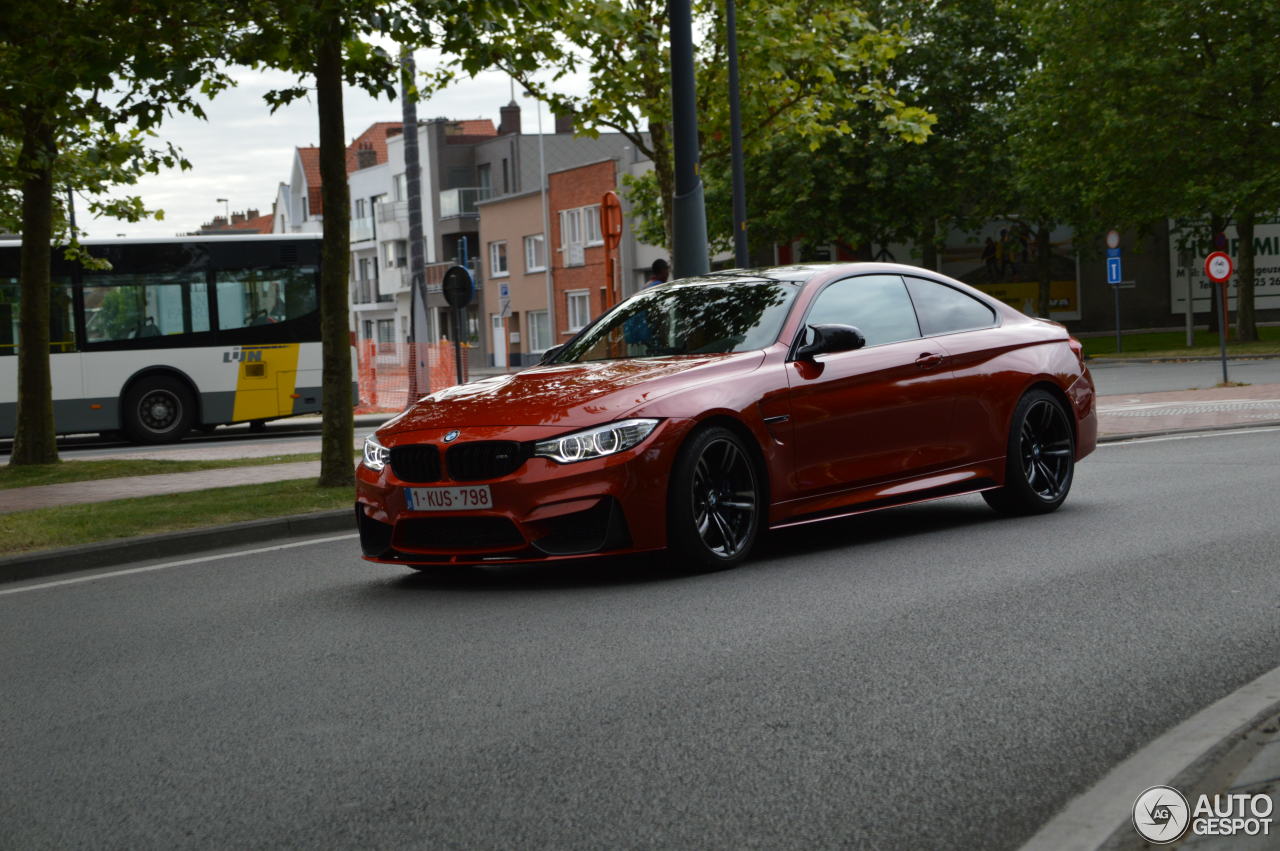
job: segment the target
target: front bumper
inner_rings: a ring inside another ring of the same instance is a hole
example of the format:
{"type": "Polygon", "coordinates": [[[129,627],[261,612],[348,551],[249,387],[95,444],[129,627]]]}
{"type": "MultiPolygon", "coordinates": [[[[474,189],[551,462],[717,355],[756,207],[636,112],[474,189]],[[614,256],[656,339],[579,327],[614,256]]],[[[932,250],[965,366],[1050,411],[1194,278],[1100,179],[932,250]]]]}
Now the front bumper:
{"type": "MultiPolygon", "coordinates": [[[[409,482],[397,478],[390,463],[380,471],[358,466],[355,510],[364,558],[371,561],[407,564],[466,564],[508,562],[541,562],[608,553],[623,553],[657,549],[666,546],[667,477],[679,445],[691,425],[688,420],[663,420],[639,446],[612,456],[564,465],[543,457],[530,457],[511,474],[487,480],[453,481],[445,471],[437,482],[409,482]],[[406,504],[405,487],[489,486],[493,507],[456,511],[413,511],[406,504]]],[[[550,438],[573,429],[523,426],[467,429],[465,439],[446,446],[443,429],[384,435],[382,441],[389,449],[408,444],[433,444],[443,451],[474,441],[516,441],[522,443],[550,438]]]]}

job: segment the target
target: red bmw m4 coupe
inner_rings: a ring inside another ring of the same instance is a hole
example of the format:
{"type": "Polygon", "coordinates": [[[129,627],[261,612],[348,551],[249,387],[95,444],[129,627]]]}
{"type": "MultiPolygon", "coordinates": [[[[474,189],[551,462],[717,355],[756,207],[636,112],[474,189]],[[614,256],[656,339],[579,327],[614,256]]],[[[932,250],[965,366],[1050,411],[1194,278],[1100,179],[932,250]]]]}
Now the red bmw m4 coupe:
{"type": "Polygon", "coordinates": [[[532,562],[667,549],[691,568],[728,567],[746,558],[762,531],[976,491],[994,508],[1007,514],[1044,514],[1061,506],[1072,484],[1074,465],[1096,447],[1095,390],[1079,344],[1057,323],[1028,317],[977,290],[931,271],[901,265],[857,263],[715,273],[648,288],[611,309],[531,369],[440,390],[419,401],[368,436],[357,475],[356,517],[365,559],[414,566],[532,562]]]}

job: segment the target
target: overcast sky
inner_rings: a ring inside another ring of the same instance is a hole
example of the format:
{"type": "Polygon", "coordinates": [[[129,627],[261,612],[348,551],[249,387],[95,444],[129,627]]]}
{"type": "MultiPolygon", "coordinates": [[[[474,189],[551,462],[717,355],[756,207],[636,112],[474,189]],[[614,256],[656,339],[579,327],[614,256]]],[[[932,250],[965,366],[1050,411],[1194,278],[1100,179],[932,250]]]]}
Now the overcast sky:
{"type": "MultiPolygon", "coordinates": [[[[232,213],[256,208],[262,215],[270,212],[279,183],[289,181],[294,148],[318,144],[318,127],[314,97],[271,112],[262,99],[264,92],[292,85],[297,77],[277,72],[261,72],[239,69],[233,74],[239,84],[206,104],[207,122],[185,116],[174,116],[159,128],[161,139],[174,142],[192,164],[190,171],[174,170],[146,178],[122,193],[140,195],[148,208],[164,210],[164,219],[131,224],[111,219],[87,220],[85,199],[76,199],[81,228],[88,237],[110,237],[119,234],[144,237],[171,236],[196,230],[203,223],[224,212],[224,205],[215,199],[227,198],[232,213]]],[[[499,72],[489,72],[454,85],[418,105],[418,118],[489,119],[498,125],[500,108],[512,99],[510,79],[499,72]]],[[[348,88],[344,94],[345,129],[348,142],[376,121],[401,120],[400,101],[375,100],[360,90],[348,88]]],[[[523,132],[535,133],[537,125],[536,101],[525,96],[517,85],[514,96],[522,108],[523,132]]],[[[542,116],[544,130],[551,133],[554,120],[544,106],[542,116]]],[[[573,92],[572,83],[557,88],[573,92]]]]}

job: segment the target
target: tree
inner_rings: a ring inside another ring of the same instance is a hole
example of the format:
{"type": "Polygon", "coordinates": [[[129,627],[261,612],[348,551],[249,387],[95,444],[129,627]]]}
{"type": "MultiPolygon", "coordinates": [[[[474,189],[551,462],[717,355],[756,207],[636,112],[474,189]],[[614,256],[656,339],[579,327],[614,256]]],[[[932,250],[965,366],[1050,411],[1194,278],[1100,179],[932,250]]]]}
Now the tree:
{"type": "Polygon", "coordinates": [[[309,94],[306,78],[314,81],[319,129],[323,228],[320,298],[322,353],[322,407],[323,413],[320,486],[340,486],[354,484],[351,453],[354,437],[348,298],[350,206],[345,160],[345,132],[342,99],[343,82],[357,85],[374,95],[394,96],[398,67],[392,55],[369,41],[375,34],[404,35],[406,7],[376,0],[322,0],[309,4],[282,2],[252,4],[244,10],[246,29],[233,54],[240,63],[257,67],[267,66],[299,74],[299,85],[266,95],[273,109],[309,94]]]}
{"type": "Polygon", "coordinates": [[[1077,200],[1073,217],[1078,230],[1098,232],[1113,226],[1139,230],[1169,218],[1225,216],[1234,219],[1239,230],[1238,317],[1240,340],[1255,340],[1253,224],[1259,214],[1280,208],[1280,77],[1274,69],[1274,45],[1280,42],[1280,23],[1273,0],[1240,0],[1226,5],[1193,0],[1139,0],[1121,4],[1097,0],[1028,0],[1016,4],[1026,15],[1040,63],[1023,92],[1020,107],[1026,117],[1025,167],[1077,200]]]}
{"type": "MultiPolygon", "coordinates": [[[[54,189],[61,184],[94,191],[110,183],[131,182],[141,173],[183,163],[174,148],[150,148],[148,133],[173,109],[202,114],[194,94],[211,94],[229,81],[215,67],[227,27],[205,3],[149,0],[105,0],[93,3],[58,0],[10,0],[0,13],[0,79],[4,80],[0,108],[0,134],[8,140],[0,182],[8,195],[21,194],[21,289],[17,419],[11,465],[57,462],[49,361],[50,248],[59,211],[54,189]]],[[[102,211],[134,218],[146,212],[135,198],[97,206],[102,211]]]]}
{"type": "MultiPolygon", "coordinates": [[[[653,185],[632,187],[632,200],[649,209],[662,228],[649,227],[646,238],[670,245],[674,170],[670,133],[671,108],[666,5],[662,0],[566,0],[553,16],[546,9],[525,7],[489,25],[466,25],[472,46],[455,60],[456,67],[469,73],[498,66],[561,114],[571,114],[579,131],[592,134],[605,130],[619,131],[654,164],[653,185]],[[584,70],[590,79],[590,92],[580,97],[559,93],[540,74],[553,67],[555,79],[584,70]]],[[[903,43],[899,28],[876,28],[858,6],[833,7],[818,0],[747,0],[739,5],[739,49],[745,149],[748,157],[766,148],[773,137],[793,138],[816,150],[826,139],[853,133],[846,116],[856,110],[874,112],[881,131],[917,140],[927,135],[931,119],[923,110],[903,104],[884,81],[884,71],[903,43]]],[[[695,31],[706,33],[697,50],[701,160],[705,169],[728,168],[729,142],[723,3],[704,0],[695,4],[695,31]]]]}

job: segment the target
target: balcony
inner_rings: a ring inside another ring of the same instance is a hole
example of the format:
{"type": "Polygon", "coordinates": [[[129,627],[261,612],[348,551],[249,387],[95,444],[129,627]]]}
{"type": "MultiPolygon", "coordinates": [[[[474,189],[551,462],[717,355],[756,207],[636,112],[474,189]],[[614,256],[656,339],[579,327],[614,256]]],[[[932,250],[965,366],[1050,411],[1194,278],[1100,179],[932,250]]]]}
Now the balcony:
{"type": "Polygon", "coordinates": [[[351,243],[355,243],[373,240],[375,235],[373,216],[365,216],[367,217],[352,218],[350,222],[350,234],[349,238],[351,243]]]}
{"type": "MultiPolygon", "coordinates": [[[[351,304],[359,305],[390,302],[394,300],[393,295],[379,291],[379,281],[373,279],[353,280],[351,286],[351,304]]],[[[381,288],[385,289],[389,286],[384,278],[381,288]]],[[[393,272],[400,270],[388,270],[393,272]]]]}
{"type": "Polygon", "coordinates": [[[439,193],[440,215],[441,219],[479,216],[475,203],[488,199],[492,190],[488,187],[468,187],[445,190],[439,193]]]}
{"type": "Polygon", "coordinates": [[[377,214],[377,221],[380,223],[388,223],[403,220],[407,221],[408,217],[408,202],[404,201],[397,202],[384,202],[380,203],[376,206],[377,214]]]}

